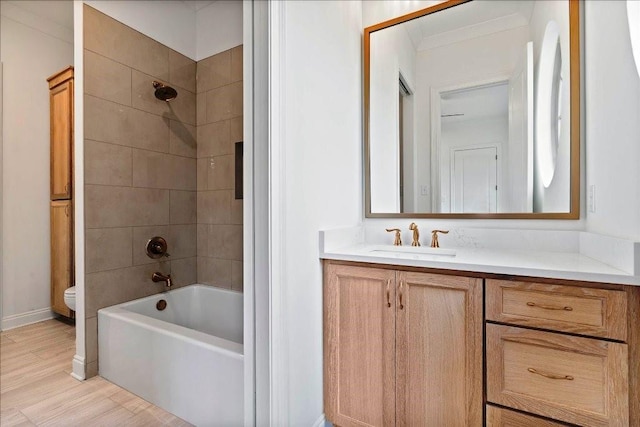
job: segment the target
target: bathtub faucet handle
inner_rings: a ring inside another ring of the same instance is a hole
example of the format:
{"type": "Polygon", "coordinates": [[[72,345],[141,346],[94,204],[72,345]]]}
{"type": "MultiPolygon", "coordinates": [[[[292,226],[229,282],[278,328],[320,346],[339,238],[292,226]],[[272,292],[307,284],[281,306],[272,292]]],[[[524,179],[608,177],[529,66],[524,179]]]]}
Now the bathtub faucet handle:
{"type": "Polygon", "coordinates": [[[171,274],[169,274],[165,275],[159,272],[154,272],[151,277],[153,282],[159,282],[163,281],[166,283],[164,287],[169,288],[173,285],[172,284],[171,274]]]}

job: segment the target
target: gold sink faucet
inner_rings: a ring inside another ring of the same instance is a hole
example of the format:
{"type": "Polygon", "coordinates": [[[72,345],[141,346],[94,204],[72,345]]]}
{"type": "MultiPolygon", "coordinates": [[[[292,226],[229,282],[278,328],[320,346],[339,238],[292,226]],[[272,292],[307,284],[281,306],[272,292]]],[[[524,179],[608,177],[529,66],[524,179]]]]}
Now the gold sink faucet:
{"type": "Polygon", "coordinates": [[[397,228],[393,228],[391,229],[386,229],[387,232],[395,232],[394,245],[395,246],[400,246],[402,245],[401,236],[401,230],[397,228]]]}
{"type": "Polygon", "coordinates": [[[412,222],[409,227],[410,228],[408,229],[413,231],[413,235],[412,246],[421,246],[420,242],[419,241],[419,232],[418,227],[416,223],[412,222]]]}
{"type": "Polygon", "coordinates": [[[440,246],[439,247],[438,233],[448,234],[449,231],[447,230],[432,230],[432,236],[431,245],[429,245],[433,248],[439,248],[440,246]]]}

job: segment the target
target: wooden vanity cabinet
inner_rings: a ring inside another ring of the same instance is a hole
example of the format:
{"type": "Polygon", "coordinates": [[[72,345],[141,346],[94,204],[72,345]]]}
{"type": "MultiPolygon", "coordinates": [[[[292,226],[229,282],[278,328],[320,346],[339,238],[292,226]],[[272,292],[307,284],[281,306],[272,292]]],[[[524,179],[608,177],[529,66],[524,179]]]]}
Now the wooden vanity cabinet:
{"type": "Polygon", "coordinates": [[[73,128],[73,96],[74,90],[73,67],[69,67],[48,78],[50,94],[50,149],[51,153],[50,166],[50,184],[51,200],[70,199],[72,194],[73,144],[74,133],[73,128]]]}
{"type": "Polygon", "coordinates": [[[50,97],[50,152],[51,254],[51,310],[66,317],[73,317],[74,313],[64,304],[64,293],[67,288],[74,285],[73,226],[73,176],[74,114],[73,110],[74,82],[74,68],[70,66],[48,78],[50,97]]]}
{"type": "Polygon", "coordinates": [[[58,201],[52,201],[50,214],[51,222],[51,305],[53,311],[64,316],[71,317],[71,311],[66,305],[64,301],[64,291],[73,284],[73,237],[72,202],[69,200],[62,200],[58,201]]]}
{"type": "Polygon", "coordinates": [[[482,283],[481,279],[366,267],[325,261],[324,302],[324,384],[325,412],[328,420],[338,426],[448,425],[463,426],[482,426],[482,283]]]}

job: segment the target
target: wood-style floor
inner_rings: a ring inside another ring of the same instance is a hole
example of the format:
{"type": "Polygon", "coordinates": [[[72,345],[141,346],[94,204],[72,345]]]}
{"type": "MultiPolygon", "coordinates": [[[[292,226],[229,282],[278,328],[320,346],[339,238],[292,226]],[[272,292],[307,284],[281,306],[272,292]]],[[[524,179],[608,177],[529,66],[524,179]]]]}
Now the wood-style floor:
{"type": "Polygon", "coordinates": [[[84,426],[191,426],[187,422],[157,407],[129,392],[99,377],[95,377],[85,381],[77,381],[70,376],[72,359],[75,352],[75,329],[71,326],[56,320],[49,320],[0,333],[0,426],[58,426],[63,427],[84,426]]]}

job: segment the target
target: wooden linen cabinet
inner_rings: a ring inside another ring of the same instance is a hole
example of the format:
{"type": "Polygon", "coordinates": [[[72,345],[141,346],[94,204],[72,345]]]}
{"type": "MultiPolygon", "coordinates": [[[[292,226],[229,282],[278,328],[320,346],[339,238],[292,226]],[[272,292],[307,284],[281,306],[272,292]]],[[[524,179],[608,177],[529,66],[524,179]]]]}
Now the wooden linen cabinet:
{"type": "Polygon", "coordinates": [[[74,285],[73,208],[73,173],[74,161],[73,157],[74,131],[73,125],[74,119],[73,107],[74,79],[74,68],[70,66],[48,78],[50,97],[50,168],[51,254],[51,305],[53,311],[67,317],[73,317],[74,313],[64,304],[64,290],[74,285]]]}
{"type": "Polygon", "coordinates": [[[328,420],[339,426],[449,425],[464,426],[482,425],[482,371],[482,306],[482,279],[357,266],[325,261],[324,306],[324,367],[324,389],[325,411],[328,420]]]}

